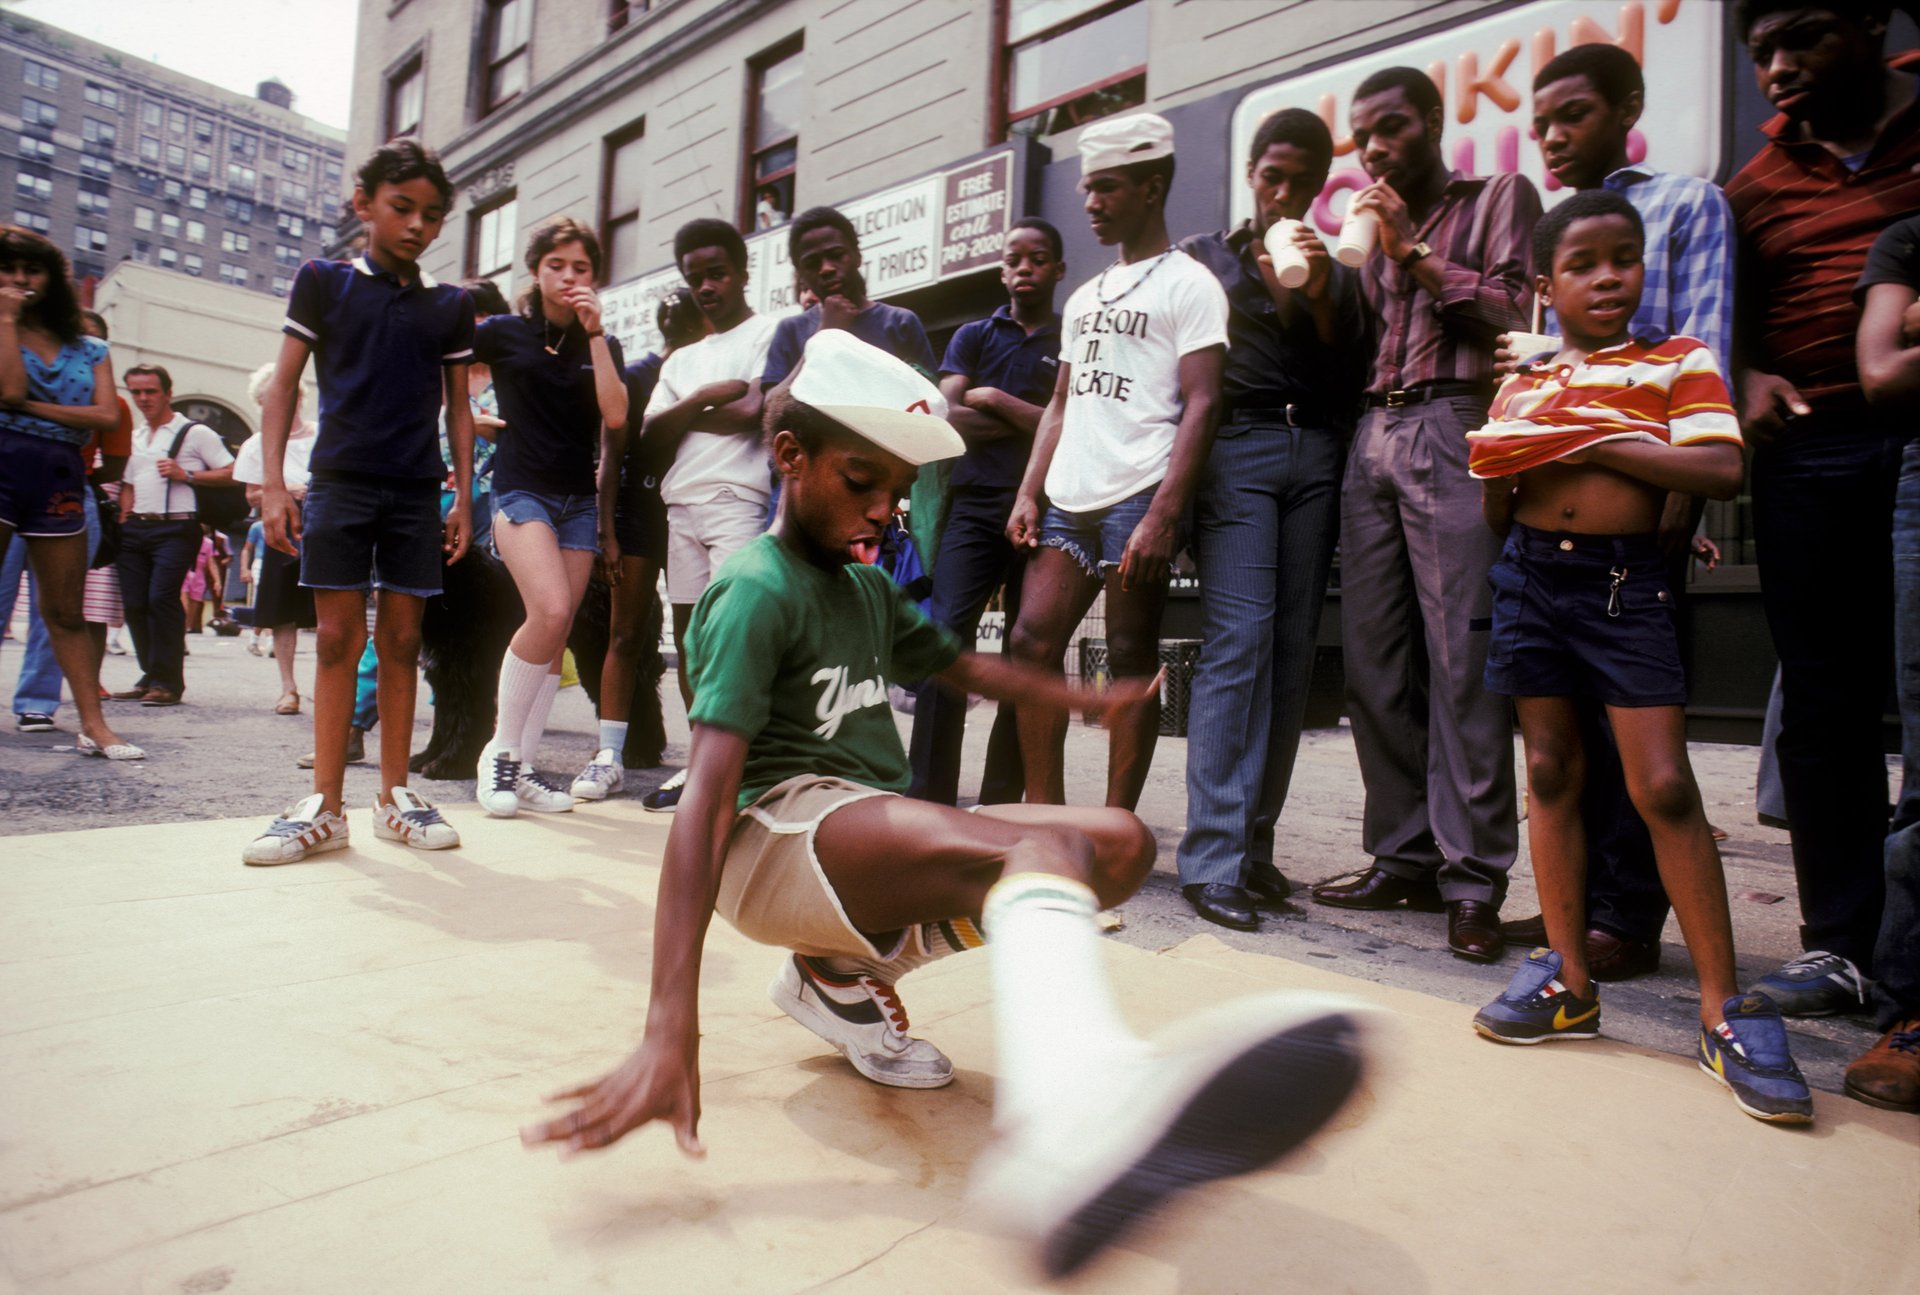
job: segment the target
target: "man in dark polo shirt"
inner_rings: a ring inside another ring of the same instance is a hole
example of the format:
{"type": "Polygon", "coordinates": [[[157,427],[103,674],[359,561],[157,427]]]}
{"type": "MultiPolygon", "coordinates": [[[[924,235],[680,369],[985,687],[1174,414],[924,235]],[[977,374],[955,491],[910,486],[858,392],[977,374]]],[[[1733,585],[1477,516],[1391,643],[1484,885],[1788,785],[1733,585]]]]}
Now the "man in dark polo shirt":
{"type": "Polygon", "coordinates": [[[1234,229],[1190,237],[1180,247],[1218,277],[1229,301],[1229,343],[1223,380],[1224,411],[1195,498],[1194,537],[1204,621],[1202,666],[1193,679],[1187,769],[1188,820],[1177,854],[1184,895],[1204,919],[1236,929],[1258,929],[1258,904],[1280,902],[1291,889],[1273,862],[1275,826],[1285,801],[1303,722],[1318,627],[1338,524],[1340,480],[1366,370],[1367,317],[1354,272],[1335,262],[1318,235],[1301,223],[1327,178],[1334,141],[1320,117],[1300,108],[1268,115],[1255,132],[1246,169],[1255,215],[1234,229]],[[1307,278],[1295,288],[1283,286],[1263,245],[1269,230],[1283,221],[1308,265],[1307,278]]]}
{"type": "MultiPolygon", "coordinates": [[[[1052,304],[1065,270],[1062,239],[1054,225],[1037,218],[1022,218],[1010,228],[1002,258],[1002,279],[1010,301],[985,319],[963,324],[948,344],[938,382],[948,403],[948,420],[968,444],[950,477],[948,513],[941,535],[933,580],[931,616],[965,643],[973,643],[981,616],[995,590],[1004,587],[1004,624],[1010,628],[1017,617],[1025,557],[1004,534],[1036,431],[1057,379],[1061,321],[1052,304]]],[[[912,797],[953,805],[957,798],[967,699],[928,682],[917,693],[911,747],[912,797]]],[[[1023,793],[1023,772],[1012,706],[996,706],[979,798],[982,804],[1019,802],[1023,793]]]]}
{"type": "Polygon", "coordinates": [[[1449,949],[1463,957],[1491,961],[1503,948],[1496,915],[1517,848],[1512,716],[1508,700],[1484,689],[1491,610],[1488,573],[1501,544],[1480,516],[1480,487],[1468,475],[1465,433],[1484,424],[1491,395],[1495,337],[1527,326],[1532,299],[1531,234],[1542,208],[1532,184],[1515,173],[1478,177],[1448,171],[1441,156],[1441,95],[1424,71],[1402,67],[1375,72],[1355,90],[1350,123],[1372,184],[1354,195],[1348,211],[1371,213],[1378,222],[1378,251],[1358,272],[1380,335],[1366,387],[1367,402],[1347,464],[1341,501],[1342,617],[1349,707],[1366,796],[1362,844],[1374,863],[1358,880],[1316,886],[1315,900],[1342,908],[1447,910],[1449,949]]]}
{"type": "Polygon", "coordinates": [[[1875,237],[1896,220],[1920,210],[1920,100],[1910,59],[1885,62],[1888,4],[1744,0],[1735,7],[1735,29],[1753,60],[1759,87],[1782,113],[1763,127],[1769,140],[1726,187],[1740,237],[1740,288],[1735,347],[1741,416],[1755,448],[1750,478],[1758,561],[1768,619],[1782,671],[1782,726],[1778,749],[1801,906],[1803,955],[1757,983],[1788,1015],[1821,1015],[1863,1007],[1884,896],[1882,853],[1888,811],[1881,722],[1893,636],[1892,515],[1903,428],[1893,411],[1867,403],[1854,354],[1860,311],[1852,295],[1875,237]]]}

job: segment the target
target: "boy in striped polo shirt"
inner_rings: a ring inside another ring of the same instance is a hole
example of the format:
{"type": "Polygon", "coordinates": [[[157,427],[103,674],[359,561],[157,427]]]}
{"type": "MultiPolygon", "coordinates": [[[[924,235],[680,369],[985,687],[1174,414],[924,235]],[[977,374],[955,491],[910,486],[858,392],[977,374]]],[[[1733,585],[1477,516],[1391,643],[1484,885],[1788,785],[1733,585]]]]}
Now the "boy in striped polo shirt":
{"type": "Polygon", "coordinates": [[[1763,1121],[1811,1121],[1811,1095],[1791,1056],[1780,1011],[1763,993],[1738,994],[1725,881],[1688,759],[1684,723],[1686,691],[1656,528],[1668,491],[1731,499],[1743,480],[1741,438],[1719,367],[1707,346],[1692,338],[1636,337],[1631,326],[1644,287],[1644,225],[1634,206],[1616,192],[1580,192],[1541,220],[1533,237],[1538,291],[1554,308],[1566,341],[1558,355],[1535,357],[1502,385],[1485,428],[1469,434],[1471,472],[1485,481],[1484,514],[1507,543],[1491,571],[1493,623],[1486,670],[1487,689],[1513,697],[1526,750],[1530,808],[1527,824],[1549,947],[1534,950],[1503,994],[1474,1016],[1475,1029],[1493,1041],[1521,1044],[1598,1036],[1601,1004],[1586,958],[1586,845],[1580,805],[1585,765],[1578,698],[1595,695],[1607,708],[1634,805],[1649,828],[1659,873],[1680,921],[1701,986],[1699,1065],[1731,1090],[1741,1109],[1763,1121]]]}

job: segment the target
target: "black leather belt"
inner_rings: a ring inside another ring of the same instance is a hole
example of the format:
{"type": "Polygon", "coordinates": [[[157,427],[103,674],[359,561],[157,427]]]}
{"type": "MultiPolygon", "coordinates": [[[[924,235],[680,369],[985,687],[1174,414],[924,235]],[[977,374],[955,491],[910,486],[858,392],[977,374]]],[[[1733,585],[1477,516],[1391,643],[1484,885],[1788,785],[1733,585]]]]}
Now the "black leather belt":
{"type": "Polygon", "coordinates": [[[192,520],[196,520],[198,515],[196,512],[150,513],[136,512],[129,515],[128,520],[147,522],[162,522],[192,520]]]}
{"type": "Polygon", "coordinates": [[[1398,408],[1438,400],[1469,396],[1490,401],[1488,389],[1481,384],[1464,381],[1438,381],[1380,393],[1370,393],[1367,397],[1368,408],[1398,408]]]}
{"type": "Polygon", "coordinates": [[[1223,419],[1223,423],[1246,423],[1266,425],[1278,424],[1293,428],[1327,428],[1347,425],[1351,420],[1351,415],[1344,419],[1336,420],[1326,417],[1315,407],[1296,403],[1289,403],[1282,405],[1242,406],[1229,409],[1223,419]]]}

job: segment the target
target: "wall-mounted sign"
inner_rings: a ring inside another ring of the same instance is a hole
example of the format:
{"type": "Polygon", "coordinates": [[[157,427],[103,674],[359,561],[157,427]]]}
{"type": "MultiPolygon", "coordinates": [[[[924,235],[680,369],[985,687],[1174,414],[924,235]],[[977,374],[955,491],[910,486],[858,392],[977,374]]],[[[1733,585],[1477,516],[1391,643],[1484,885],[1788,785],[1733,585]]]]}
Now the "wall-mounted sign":
{"type": "Polygon", "coordinates": [[[1233,220],[1251,217],[1251,194],[1240,178],[1255,130],[1266,114],[1291,106],[1315,111],[1327,122],[1337,143],[1333,171],[1309,218],[1327,236],[1336,237],[1348,195],[1369,183],[1350,136],[1351,92],[1371,73],[1394,65],[1424,69],[1440,89],[1444,105],[1443,151],[1450,167],[1470,173],[1522,172],[1534,182],[1549,206],[1566,191],[1547,175],[1531,131],[1531,86],[1534,75],[1558,52],[1579,44],[1613,41],[1630,51],[1641,62],[1648,91],[1641,129],[1634,132],[1628,155],[1667,171],[1712,179],[1718,175],[1722,143],[1723,7],[1714,0],[1543,0],[1255,89],[1236,107],[1232,127],[1233,220]]]}
{"type": "MultiPolygon", "coordinates": [[[[863,272],[870,297],[878,300],[998,265],[1012,215],[1014,151],[1006,150],[838,206],[860,235],[863,272]]],[[[683,283],[677,268],[668,266],[609,289],[601,296],[608,329],[619,337],[627,354],[635,359],[661,344],[654,317],[659,300],[683,283]]],[[[784,315],[797,310],[797,294],[788,252],[786,227],[748,236],[748,303],[757,313],[784,315]]]]}

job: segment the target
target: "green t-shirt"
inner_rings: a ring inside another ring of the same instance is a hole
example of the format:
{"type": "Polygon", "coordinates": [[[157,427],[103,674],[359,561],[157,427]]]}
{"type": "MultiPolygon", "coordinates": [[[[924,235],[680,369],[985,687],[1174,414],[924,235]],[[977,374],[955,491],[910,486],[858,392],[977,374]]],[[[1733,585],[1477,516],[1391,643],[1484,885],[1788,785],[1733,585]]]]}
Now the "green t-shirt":
{"type": "Polygon", "coordinates": [[[927,618],[881,568],[853,563],[830,573],[811,565],[766,533],[728,561],[696,604],[685,639],[694,699],[689,722],[720,728],[747,738],[750,744],[739,799],[741,809],[784,780],[803,774],[830,776],[897,793],[909,787],[910,771],[887,697],[887,682],[914,683],[947,668],[961,652],[957,638],[927,618]]]}

